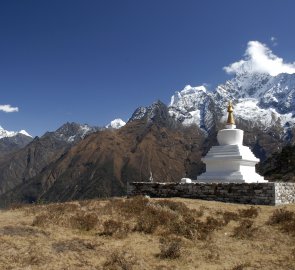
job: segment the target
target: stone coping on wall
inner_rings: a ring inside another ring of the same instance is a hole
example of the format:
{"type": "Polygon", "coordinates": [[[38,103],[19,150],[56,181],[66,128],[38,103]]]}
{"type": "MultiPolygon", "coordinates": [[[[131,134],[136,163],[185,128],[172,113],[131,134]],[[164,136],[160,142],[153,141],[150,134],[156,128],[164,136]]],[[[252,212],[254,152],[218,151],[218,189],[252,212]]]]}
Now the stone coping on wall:
{"type": "Polygon", "coordinates": [[[199,182],[185,183],[176,183],[168,182],[170,183],[152,182],[130,182],[127,187],[127,195],[129,196],[146,195],[152,197],[164,198],[173,197],[178,197],[200,199],[236,203],[262,205],[278,205],[291,203],[295,203],[295,183],[272,182],[260,183],[203,183],[199,182]]]}

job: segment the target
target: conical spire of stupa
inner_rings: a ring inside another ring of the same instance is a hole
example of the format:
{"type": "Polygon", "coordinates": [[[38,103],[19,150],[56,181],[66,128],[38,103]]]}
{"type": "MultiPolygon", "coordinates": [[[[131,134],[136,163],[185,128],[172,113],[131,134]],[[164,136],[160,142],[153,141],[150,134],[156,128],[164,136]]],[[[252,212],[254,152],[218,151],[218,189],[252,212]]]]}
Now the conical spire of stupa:
{"type": "Polygon", "coordinates": [[[234,121],[233,110],[232,103],[230,100],[229,102],[227,111],[228,113],[227,125],[235,125],[235,119],[234,121]]]}
{"type": "Polygon", "coordinates": [[[233,110],[232,103],[233,102],[229,101],[227,110],[228,114],[228,116],[226,126],[227,129],[235,129],[236,127],[234,118],[233,114],[233,110]]]}

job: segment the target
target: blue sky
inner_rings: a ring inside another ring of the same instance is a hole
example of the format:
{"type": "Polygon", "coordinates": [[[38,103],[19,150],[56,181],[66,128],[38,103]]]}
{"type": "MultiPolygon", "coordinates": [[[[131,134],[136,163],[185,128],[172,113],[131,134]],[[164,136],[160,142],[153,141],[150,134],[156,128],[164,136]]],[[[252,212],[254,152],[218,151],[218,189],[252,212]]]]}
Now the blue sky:
{"type": "Polygon", "coordinates": [[[0,110],[0,125],[9,130],[17,130],[24,129],[33,135],[41,135],[48,130],[54,130],[67,121],[72,121],[101,126],[118,117],[126,121],[137,107],[149,105],[158,98],[167,104],[172,94],[188,84],[195,86],[206,83],[213,87],[231,77],[222,68],[242,59],[249,41],[258,41],[268,46],[274,53],[290,63],[295,61],[295,46],[294,19],[295,1],[291,0],[239,0],[202,0],[86,0],[1,0],[0,8],[0,104],[19,108],[18,112],[6,113],[0,110]]]}

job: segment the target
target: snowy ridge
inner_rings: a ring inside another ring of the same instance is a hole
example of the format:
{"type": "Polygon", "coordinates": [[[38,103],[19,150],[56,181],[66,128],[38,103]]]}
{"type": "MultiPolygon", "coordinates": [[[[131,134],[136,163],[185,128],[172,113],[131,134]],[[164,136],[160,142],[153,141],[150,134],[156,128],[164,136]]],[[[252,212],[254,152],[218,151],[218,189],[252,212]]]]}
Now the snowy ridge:
{"type": "Polygon", "coordinates": [[[85,124],[86,125],[80,125],[78,130],[75,135],[69,136],[70,137],[66,140],[69,142],[74,142],[76,138],[80,138],[82,139],[89,133],[91,133],[92,129],[91,127],[85,124]]]}
{"type": "MultiPolygon", "coordinates": [[[[245,98],[239,100],[235,107],[235,118],[242,119],[247,121],[250,123],[250,127],[258,126],[266,128],[276,125],[283,126],[287,123],[294,125],[295,123],[295,118],[292,118],[292,113],[283,114],[279,114],[274,108],[264,109],[259,107],[257,99],[250,99],[245,98]]],[[[227,114],[224,114],[220,121],[225,122],[227,118],[227,114]]]]}
{"type": "Polygon", "coordinates": [[[207,130],[211,124],[210,123],[213,119],[210,111],[208,108],[213,101],[212,97],[212,93],[207,91],[206,87],[204,86],[191,87],[190,85],[186,85],[184,89],[180,91],[176,91],[175,94],[171,97],[171,101],[169,107],[169,114],[178,121],[187,126],[195,124],[204,129],[207,130]]]}
{"type": "Polygon", "coordinates": [[[85,138],[85,136],[89,134],[97,131],[101,129],[97,127],[93,127],[86,124],[80,124],[72,122],[73,123],[66,123],[59,128],[55,131],[53,132],[49,132],[45,133],[42,137],[47,136],[51,136],[53,135],[56,139],[67,142],[68,143],[73,143],[85,138]]]}
{"type": "Polygon", "coordinates": [[[145,119],[150,123],[156,121],[157,117],[157,115],[161,115],[160,119],[161,118],[165,118],[169,117],[168,112],[167,114],[167,106],[159,100],[156,100],[152,105],[145,107],[141,107],[137,108],[128,121],[128,123],[136,120],[145,119]]]}
{"type": "Polygon", "coordinates": [[[18,131],[20,132],[8,131],[2,128],[4,127],[0,126],[0,139],[7,137],[13,137],[18,135],[19,134],[26,135],[24,136],[33,137],[29,134],[24,130],[18,131]]]}
{"type": "Polygon", "coordinates": [[[196,124],[205,131],[209,131],[213,127],[216,122],[224,122],[226,115],[226,107],[229,100],[233,100],[235,118],[240,120],[247,121],[251,127],[257,126],[262,129],[266,130],[275,125],[282,128],[287,129],[295,125],[295,74],[281,74],[274,76],[262,73],[245,73],[238,73],[237,76],[216,87],[215,91],[209,91],[203,86],[195,87],[187,86],[182,90],[177,92],[172,96],[169,108],[169,114],[178,121],[186,125],[196,124]]]}

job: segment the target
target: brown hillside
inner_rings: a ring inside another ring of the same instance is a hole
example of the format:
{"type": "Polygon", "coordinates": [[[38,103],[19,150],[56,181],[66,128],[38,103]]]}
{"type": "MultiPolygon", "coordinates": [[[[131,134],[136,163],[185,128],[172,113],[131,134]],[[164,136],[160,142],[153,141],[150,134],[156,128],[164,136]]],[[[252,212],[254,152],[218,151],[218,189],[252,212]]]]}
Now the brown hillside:
{"type": "Polygon", "coordinates": [[[119,130],[107,130],[92,134],[73,147],[64,155],[54,163],[47,167],[41,174],[9,192],[1,199],[4,205],[12,201],[23,201],[30,202],[39,200],[50,201],[60,201],[100,197],[125,195],[127,181],[149,181],[152,174],[154,181],[169,182],[179,181],[182,177],[196,175],[203,169],[200,159],[204,145],[204,137],[197,127],[185,128],[178,128],[162,127],[156,124],[149,125],[142,121],[134,121],[119,130]]]}
{"type": "Polygon", "coordinates": [[[63,141],[56,139],[50,136],[44,136],[41,138],[37,137],[30,143],[23,148],[12,154],[1,159],[0,164],[0,195],[10,190],[16,186],[21,184],[25,181],[33,177],[41,172],[44,167],[48,166],[52,162],[59,158],[69,147],[69,145],[63,141]]]}

